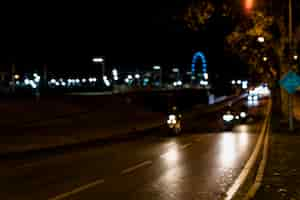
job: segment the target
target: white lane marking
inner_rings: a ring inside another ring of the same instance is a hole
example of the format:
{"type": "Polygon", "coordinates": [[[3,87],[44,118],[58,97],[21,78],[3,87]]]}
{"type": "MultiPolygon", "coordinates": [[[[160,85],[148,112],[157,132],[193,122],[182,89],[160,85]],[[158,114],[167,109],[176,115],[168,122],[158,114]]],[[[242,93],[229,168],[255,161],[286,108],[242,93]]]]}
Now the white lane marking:
{"type": "Polygon", "coordinates": [[[193,144],[191,143],[187,143],[189,144],[182,145],[181,148],[182,149],[184,149],[189,147],[193,144]]]}
{"type": "Polygon", "coordinates": [[[121,174],[123,175],[126,174],[130,173],[140,168],[145,166],[153,164],[152,163],[152,161],[145,161],[141,163],[129,168],[122,170],[121,174]]]}
{"type": "Polygon", "coordinates": [[[47,199],[49,200],[61,200],[66,198],[70,196],[81,192],[88,189],[104,183],[104,180],[102,179],[100,179],[98,180],[85,185],[79,187],[69,192],[64,193],[56,196],[52,198],[47,199]]]}

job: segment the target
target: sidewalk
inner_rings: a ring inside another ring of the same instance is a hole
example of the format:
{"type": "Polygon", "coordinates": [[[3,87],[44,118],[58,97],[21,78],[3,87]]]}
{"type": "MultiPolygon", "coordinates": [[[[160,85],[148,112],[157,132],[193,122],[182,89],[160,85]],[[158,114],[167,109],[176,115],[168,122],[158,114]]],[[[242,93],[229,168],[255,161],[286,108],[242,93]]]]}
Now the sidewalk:
{"type": "Polygon", "coordinates": [[[255,199],[260,200],[300,200],[300,120],[300,94],[295,99],[294,107],[295,105],[294,114],[296,119],[295,124],[295,128],[296,128],[294,133],[289,133],[287,130],[287,124],[276,124],[276,116],[273,116],[272,131],[270,138],[269,155],[267,165],[262,184],[256,195],[255,199]]]}

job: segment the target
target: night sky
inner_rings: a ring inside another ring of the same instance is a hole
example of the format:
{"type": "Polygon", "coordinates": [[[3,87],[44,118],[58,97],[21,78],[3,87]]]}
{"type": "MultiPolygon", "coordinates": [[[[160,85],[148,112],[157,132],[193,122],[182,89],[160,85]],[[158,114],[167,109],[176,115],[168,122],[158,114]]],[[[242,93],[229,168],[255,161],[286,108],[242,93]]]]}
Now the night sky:
{"type": "Polygon", "coordinates": [[[203,51],[208,57],[209,67],[221,71],[227,71],[233,65],[240,65],[240,63],[224,57],[223,47],[224,39],[224,24],[215,24],[207,33],[187,33],[174,17],[181,14],[186,5],[192,1],[180,0],[110,1],[105,0],[98,3],[75,1],[67,3],[59,3],[53,2],[41,5],[19,5],[19,8],[11,7],[10,14],[0,19],[5,33],[7,33],[13,44],[16,43],[17,56],[0,56],[1,63],[9,63],[14,62],[26,69],[46,62],[54,70],[70,70],[79,71],[86,66],[93,65],[90,61],[92,55],[106,56],[107,66],[122,66],[129,68],[149,67],[154,64],[190,64],[193,53],[199,50],[203,51]]]}

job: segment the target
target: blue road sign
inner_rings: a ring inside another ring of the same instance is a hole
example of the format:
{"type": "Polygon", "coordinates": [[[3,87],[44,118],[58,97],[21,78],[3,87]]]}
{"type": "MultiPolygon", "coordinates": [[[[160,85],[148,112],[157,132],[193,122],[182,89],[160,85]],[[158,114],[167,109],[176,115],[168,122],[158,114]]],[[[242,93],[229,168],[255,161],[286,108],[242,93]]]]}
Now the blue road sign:
{"type": "Polygon", "coordinates": [[[281,88],[282,87],[290,94],[291,94],[295,93],[298,87],[300,87],[300,77],[295,73],[291,71],[289,71],[280,81],[281,88]]]}

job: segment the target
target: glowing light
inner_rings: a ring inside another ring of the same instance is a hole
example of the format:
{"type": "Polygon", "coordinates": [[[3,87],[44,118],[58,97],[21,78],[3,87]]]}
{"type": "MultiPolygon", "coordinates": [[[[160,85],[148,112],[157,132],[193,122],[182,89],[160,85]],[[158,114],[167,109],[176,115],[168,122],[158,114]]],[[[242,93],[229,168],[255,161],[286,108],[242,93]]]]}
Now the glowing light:
{"type": "Polygon", "coordinates": [[[179,72],[179,69],[178,68],[174,68],[173,67],[172,72],[177,73],[179,72]]]}
{"type": "Polygon", "coordinates": [[[298,55],[295,55],[293,56],[294,60],[298,60],[298,55]]]}
{"type": "Polygon", "coordinates": [[[134,78],[133,77],[132,75],[128,75],[128,78],[129,80],[134,78]]]}
{"type": "Polygon", "coordinates": [[[192,67],[191,71],[192,75],[194,75],[196,70],[196,68],[195,70],[198,59],[201,59],[202,63],[202,72],[205,73],[207,72],[207,64],[205,56],[202,52],[196,52],[193,56],[192,63],[192,67]]]}
{"type": "Polygon", "coordinates": [[[236,83],[235,79],[234,81],[233,79],[231,83],[233,84],[231,85],[233,85],[237,84],[236,83]]]}
{"type": "Polygon", "coordinates": [[[141,77],[140,74],[135,74],[135,78],[138,79],[141,77]]]}
{"type": "Polygon", "coordinates": [[[153,66],[153,69],[156,70],[160,70],[162,68],[159,66],[153,66]]]}
{"type": "Polygon", "coordinates": [[[51,79],[50,82],[50,83],[55,84],[56,82],[56,80],[55,79],[51,79]]]}
{"type": "Polygon", "coordinates": [[[240,115],[241,118],[244,118],[248,115],[244,112],[241,112],[240,115]]]}
{"type": "Polygon", "coordinates": [[[245,8],[247,12],[251,11],[252,7],[253,9],[253,3],[254,5],[253,0],[245,0],[245,8]]]}
{"type": "Polygon", "coordinates": [[[263,61],[265,62],[269,60],[268,59],[265,55],[265,57],[263,57],[263,61]]]}
{"type": "Polygon", "coordinates": [[[75,80],[76,83],[80,83],[80,80],[78,79],[75,80]]]}
{"type": "Polygon", "coordinates": [[[204,73],[203,75],[205,80],[208,80],[208,73],[204,73]]]}
{"type": "Polygon", "coordinates": [[[180,86],[183,84],[182,81],[178,80],[180,81],[177,81],[177,85],[180,86]]]}
{"type": "Polygon", "coordinates": [[[80,81],[82,81],[82,83],[86,83],[87,81],[88,80],[84,78],[80,81]]]}
{"type": "Polygon", "coordinates": [[[233,120],[234,118],[235,117],[231,114],[226,114],[224,115],[223,116],[223,120],[227,122],[229,122],[233,120]]]}
{"type": "Polygon", "coordinates": [[[241,80],[237,80],[237,84],[241,84],[243,82],[241,80]]]}
{"type": "Polygon", "coordinates": [[[235,140],[235,136],[231,133],[225,133],[222,137],[220,143],[220,160],[224,166],[228,166],[227,167],[233,164],[233,163],[237,157],[237,154],[235,140]]]}
{"type": "Polygon", "coordinates": [[[262,43],[265,41],[265,38],[261,36],[257,38],[258,43],[259,42],[262,43]]]}
{"type": "Polygon", "coordinates": [[[179,158],[179,153],[177,149],[178,148],[174,148],[168,151],[168,152],[161,156],[165,159],[165,160],[171,162],[169,161],[173,162],[178,160],[179,158]]]}
{"type": "Polygon", "coordinates": [[[93,58],[93,62],[96,63],[103,63],[104,61],[104,59],[102,58],[93,58]]]}
{"type": "Polygon", "coordinates": [[[16,74],[14,75],[14,79],[18,80],[20,77],[20,75],[16,74]]]}
{"type": "Polygon", "coordinates": [[[25,85],[29,85],[30,84],[30,80],[26,78],[24,81],[25,85]]]}

